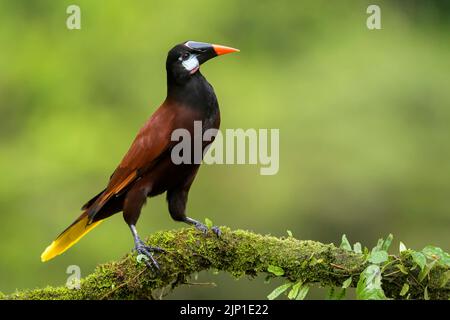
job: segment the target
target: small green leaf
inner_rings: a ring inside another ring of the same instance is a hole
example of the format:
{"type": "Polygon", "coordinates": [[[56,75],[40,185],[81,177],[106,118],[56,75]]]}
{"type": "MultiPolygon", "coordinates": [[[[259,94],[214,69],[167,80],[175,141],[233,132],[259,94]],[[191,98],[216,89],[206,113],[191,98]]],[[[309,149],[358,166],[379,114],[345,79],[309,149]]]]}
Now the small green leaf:
{"type": "Polygon", "coordinates": [[[372,251],[378,251],[382,250],[382,248],[384,241],[383,239],[379,239],[376,246],[374,247],[372,251]]]}
{"type": "Polygon", "coordinates": [[[408,271],[405,266],[401,264],[397,264],[396,267],[404,274],[408,274],[408,271]]]}
{"type": "Polygon", "coordinates": [[[352,277],[349,277],[348,279],[343,282],[342,287],[344,289],[348,288],[351,284],[352,282],[352,277]]]}
{"type": "Polygon", "coordinates": [[[404,284],[401,290],[400,295],[400,296],[404,296],[408,293],[409,289],[409,285],[408,283],[404,283],[404,284]]]}
{"type": "Polygon", "coordinates": [[[400,241],[399,248],[399,252],[402,253],[402,252],[407,250],[407,249],[404,243],[400,241]]]}
{"type": "Polygon", "coordinates": [[[436,260],[433,260],[424,267],[422,271],[418,274],[419,281],[423,281],[432,269],[436,263],[436,260]]]}
{"type": "Polygon", "coordinates": [[[424,254],[420,252],[417,252],[413,251],[412,253],[411,251],[411,256],[414,262],[423,270],[426,264],[426,258],[424,254]]]}
{"type": "Polygon", "coordinates": [[[373,263],[376,264],[380,264],[387,261],[388,259],[388,253],[385,251],[377,251],[373,252],[373,250],[368,259],[368,261],[373,263]]]}
{"type": "Polygon", "coordinates": [[[292,230],[287,230],[287,233],[289,237],[293,237],[293,235],[291,231],[292,230]]]}
{"type": "Polygon", "coordinates": [[[440,282],[440,286],[441,288],[445,287],[448,282],[450,279],[450,270],[449,270],[445,272],[444,272],[441,277],[440,282]]]}
{"type": "Polygon", "coordinates": [[[353,247],[353,250],[355,253],[362,254],[362,248],[361,243],[357,242],[356,242],[353,247]]]}
{"type": "Polygon", "coordinates": [[[142,260],[149,261],[149,259],[146,255],[142,254],[138,254],[140,255],[137,255],[136,260],[137,258],[137,262],[141,264],[144,261],[142,260]]]}
{"type": "Polygon", "coordinates": [[[284,270],[280,267],[271,265],[270,264],[267,270],[267,271],[272,273],[277,276],[281,276],[284,275],[284,270]]]}
{"type": "Polygon", "coordinates": [[[435,260],[443,255],[444,252],[443,251],[441,248],[433,246],[427,246],[422,250],[422,254],[423,253],[431,259],[435,259],[435,260]]]}
{"type": "Polygon", "coordinates": [[[441,248],[432,246],[426,246],[422,251],[428,258],[436,260],[442,265],[450,266],[450,255],[442,250],[441,248]]]}
{"type": "Polygon", "coordinates": [[[292,286],[292,288],[288,294],[288,298],[291,300],[296,298],[299,292],[300,286],[301,288],[302,282],[300,281],[298,282],[292,286]]]}
{"type": "Polygon", "coordinates": [[[387,251],[388,251],[389,248],[393,240],[393,236],[394,235],[390,234],[388,236],[384,241],[382,246],[382,250],[387,251]]]}
{"type": "Polygon", "coordinates": [[[309,286],[305,285],[302,285],[300,289],[296,298],[296,300],[304,300],[304,299],[309,291],[309,286]]]}
{"type": "Polygon", "coordinates": [[[212,228],[213,227],[213,223],[210,219],[206,218],[205,219],[205,224],[208,228],[212,228]]]}
{"type": "Polygon", "coordinates": [[[351,246],[345,234],[342,235],[341,245],[340,243],[340,248],[341,248],[347,251],[352,251],[352,250],[351,246]]]}
{"type": "Polygon", "coordinates": [[[273,300],[275,299],[284,292],[290,287],[294,284],[292,283],[286,283],[274,289],[267,297],[269,300],[273,300]]]}
{"type": "Polygon", "coordinates": [[[382,279],[380,267],[374,264],[368,266],[361,274],[357,286],[356,293],[358,299],[363,300],[378,300],[387,299],[381,286],[381,279],[382,279]]]}
{"type": "Polygon", "coordinates": [[[428,292],[428,286],[426,286],[424,290],[424,299],[426,300],[430,300],[428,292]]]}

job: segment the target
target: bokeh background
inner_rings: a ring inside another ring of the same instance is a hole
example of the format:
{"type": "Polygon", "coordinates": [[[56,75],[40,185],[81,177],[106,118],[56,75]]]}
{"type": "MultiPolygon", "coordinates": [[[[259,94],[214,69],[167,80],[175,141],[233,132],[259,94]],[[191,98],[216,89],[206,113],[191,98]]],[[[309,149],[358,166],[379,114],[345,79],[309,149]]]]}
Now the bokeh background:
{"type": "MultiPolygon", "coordinates": [[[[190,39],[233,46],[241,49],[240,53],[213,60],[202,67],[202,71],[215,88],[222,110],[222,128],[280,128],[280,171],[274,176],[259,176],[259,165],[215,165],[202,167],[191,192],[188,210],[191,216],[201,219],[207,217],[217,224],[281,236],[289,229],[297,238],[339,243],[344,232],[351,241],[373,246],[378,238],[391,233],[409,247],[420,249],[429,243],[450,250],[450,58],[450,5],[444,1],[220,1],[50,1],[1,1],[0,5],[0,291],[7,293],[20,289],[65,284],[67,265],[80,265],[83,276],[89,274],[96,264],[119,258],[133,247],[132,237],[120,214],[114,216],[62,256],[43,265],[39,258],[42,251],[79,213],[80,206],[103,187],[142,124],[165,98],[165,60],[167,51],[175,44],[190,39]],[[382,30],[368,30],[366,9],[369,4],[381,5],[382,30]],[[66,9],[71,3],[81,6],[81,30],[67,30],[66,9]]],[[[215,281],[218,287],[199,286],[181,288],[167,298],[264,298],[278,283],[264,284],[262,279],[234,281],[229,275],[200,274],[199,282],[215,281]]],[[[159,230],[184,227],[170,219],[163,196],[148,201],[137,227],[143,235],[159,230]]],[[[322,292],[314,292],[310,297],[322,297],[322,292]]]]}

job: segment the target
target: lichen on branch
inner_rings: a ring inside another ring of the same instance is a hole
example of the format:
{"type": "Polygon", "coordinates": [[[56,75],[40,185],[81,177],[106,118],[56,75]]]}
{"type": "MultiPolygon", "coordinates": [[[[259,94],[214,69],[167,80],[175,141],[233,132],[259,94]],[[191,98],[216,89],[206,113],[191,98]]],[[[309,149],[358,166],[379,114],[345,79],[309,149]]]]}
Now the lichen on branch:
{"type": "MultiPolygon", "coordinates": [[[[273,236],[256,234],[248,231],[239,230],[233,231],[225,227],[221,227],[222,234],[219,239],[212,231],[205,235],[193,228],[159,232],[152,235],[146,240],[149,245],[163,248],[167,252],[154,255],[160,264],[160,272],[155,272],[137,261],[135,254],[129,253],[120,260],[99,265],[92,274],[81,280],[80,289],[71,289],[64,287],[49,287],[41,289],[19,291],[13,294],[0,297],[4,299],[155,299],[157,291],[164,290],[169,291],[188,282],[191,275],[204,270],[220,270],[238,277],[245,275],[252,277],[262,273],[275,277],[268,269],[272,266],[276,266],[283,270],[282,277],[291,282],[300,281],[305,284],[319,284],[325,287],[339,287],[352,276],[351,287],[356,287],[360,273],[367,267],[367,256],[336,247],[335,245],[306,240],[298,240],[290,236],[279,238],[273,236]]],[[[448,299],[450,295],[450,287],[448,283],[442,284],[440,280],[444,274],[449,272],[449,267],[437,266],[430,271],[427,278],[423,282],[410,280],[418,278],[420,270],[415,270],[411,257],[403,253],[394,259],[400,261],[406,272],[402,272],[393,266],[383,269],[383,290],[388,298],[398,299],[404,283],[409,279],[409,298],[424,298],[424,290],[430,299],[448,299]]]]}

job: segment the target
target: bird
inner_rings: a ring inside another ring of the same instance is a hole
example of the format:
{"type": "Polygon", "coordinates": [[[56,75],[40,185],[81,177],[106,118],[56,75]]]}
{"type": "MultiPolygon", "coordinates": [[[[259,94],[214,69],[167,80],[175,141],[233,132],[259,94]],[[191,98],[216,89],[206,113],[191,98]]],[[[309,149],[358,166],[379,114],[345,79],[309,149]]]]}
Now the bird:
{"type": "MultiPolygon", "coordinates": [[[[240,51],[232,47],[190,40],[176,45],[168,52],[166,61],[167,95],[163,102],[140,129],[126,154],[112,174],[104,190],[83,205],[81,215],[54,240],[42,253],[41,260],[45,262],[65,252],[105,219],[122,211],[124,219],[131,231],[134,242],[134,248],[138,254],[146,256],[144,260],[148,267],[159,269],[159,264],[152,254],[164,252],[161,248],[146,245],[137,232],[136,225],[142,209],[148,198],[165,193],[170,215],[173,220],[183,222],[193,226],[204,233],[208,233],[208,226],[186,215],[186,207],[189,191],[201,164],[197,162],[175,164],[171,156],[171,151],[177,142],[171,139],[172,132],[177,129],[184,129],[193,134],[195,121],[201,121],[203,132],[210,129],[220,129],[220,111],[216,95],[212,86],[200,72],[200,66],[207,61],[218,56],[240,51]]],[[[206,150],[214,138],[202,142],[202,149],[206,150]]],[[[220,229],[213,226],[212,231],[220,237],[220,229]]]]}

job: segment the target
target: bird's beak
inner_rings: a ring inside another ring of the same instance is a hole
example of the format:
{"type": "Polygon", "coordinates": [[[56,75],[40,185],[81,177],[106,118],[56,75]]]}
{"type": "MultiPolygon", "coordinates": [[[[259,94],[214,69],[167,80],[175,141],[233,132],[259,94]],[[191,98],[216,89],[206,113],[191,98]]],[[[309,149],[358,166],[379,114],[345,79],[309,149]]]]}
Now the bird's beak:
{"type": "Polygon", "coordinates": [[[200,64],[202,64],[207,61],[215,57],[226,54],[235,52],[239,52],[239,50],[234,48],[215,44],[203,43],[204,42],[186,41],[185,45],[197,52],[197,58],[200,64]]]}
{"type": "Polygon", "coordinates": [[[230,47],[220,45],[212,44],[213,49],[217,56],[240,51],[241,50],[237,49],[230,47]]]}

